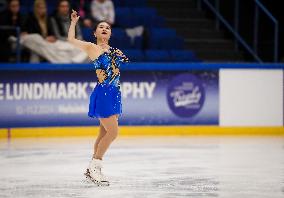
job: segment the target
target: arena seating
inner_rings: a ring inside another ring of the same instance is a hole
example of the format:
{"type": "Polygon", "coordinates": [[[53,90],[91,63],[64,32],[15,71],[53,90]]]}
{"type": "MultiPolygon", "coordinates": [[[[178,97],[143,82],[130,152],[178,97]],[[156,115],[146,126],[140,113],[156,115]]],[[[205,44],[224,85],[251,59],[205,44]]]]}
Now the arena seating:
{"type": "MultiPolygon", "coordinates": [[[[184,39],[176,33],[175,29],[165,27],[165,19],[161,16],[158,15],[156,9],[147,6],[147,0],[113,0],[115,6],[116,24],[112,31],[112,37],[110,41],[111,45],[121,49],[134,61],[155,61],[153,62],[162,61],[191,61],[193,62],[198,61],[195,56],[194,52],[186,50],[184,50],[184,39]],[[139,26],[144,26],[144,33],[142,36],[138,36],[132,39],[127,35],[126,30],[128,28],[133,28],[139,26]]],[[[21,10],[22,13],[27,14],[33,10],[33,0],[22,1],[21,10]]],[[[84,27],[82,30],[84,40],[91,42],[95,42],[95,38],[93,36],[92,29],[84,27]]],[[[48,0],[48,13],[50,14],[54,12],[57,0],[48,0]]],[[[70,3],[76,3],[78,2],[72,1],[70,3]]]]}

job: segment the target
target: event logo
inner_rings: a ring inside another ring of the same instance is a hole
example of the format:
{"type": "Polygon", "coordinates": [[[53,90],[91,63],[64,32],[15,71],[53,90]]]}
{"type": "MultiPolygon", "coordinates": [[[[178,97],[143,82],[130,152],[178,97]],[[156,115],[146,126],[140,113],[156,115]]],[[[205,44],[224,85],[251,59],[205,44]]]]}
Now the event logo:
{"type": "Polygon", "coordinates": [[[168,87],[167,94],[167,100],[170,108],[177,116],[182,117],[191,117],[195,115],[201,110],[205,100],[205,93],[204,88],[201,81],[195,76],[190,74],[181,74],[173,78],[168,87]]]}

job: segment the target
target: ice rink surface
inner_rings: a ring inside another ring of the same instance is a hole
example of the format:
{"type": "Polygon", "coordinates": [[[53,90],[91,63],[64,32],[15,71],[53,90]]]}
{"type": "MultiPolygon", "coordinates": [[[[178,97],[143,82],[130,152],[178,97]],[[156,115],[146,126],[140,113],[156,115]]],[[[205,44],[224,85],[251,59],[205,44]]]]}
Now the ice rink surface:
{"type": "Polygon", "coordinates": [[[40,198],[64,198],[106,197],[115,198],[157,198],[191,197],[260,198],[284,198],[284,137],[204,137],[190,136],[188,137],[120,137],[112,144],[104,159],[104,172],[110,179],[111,183],[109,187],[99,187],[85,182],[83,174],[91,158],[93,145],[95,138],[57,138],[35,139],[16,139],[9,141],[5,139],[0,140],[0,197],[27,198],[33,197],[40,198]]]}

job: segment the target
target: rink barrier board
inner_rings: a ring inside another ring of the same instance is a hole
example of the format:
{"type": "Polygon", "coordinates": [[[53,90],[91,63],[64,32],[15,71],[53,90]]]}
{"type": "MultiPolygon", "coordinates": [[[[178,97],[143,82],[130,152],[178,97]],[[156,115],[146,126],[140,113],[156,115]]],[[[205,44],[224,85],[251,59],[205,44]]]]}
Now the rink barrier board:
{"type": "MultiPolygon", "coordinates": [[[[119,129],[119,136],[241,136],[284,136],[284,127],[230,127],[208,126],[121,126],[119,129]]],[[[87,127],[48,127],[22,128],[0,129],[0,138],[16,138],[57,137],[65,137],[88,136],[97,136],[100,127],[94,126],[87,127]]]]}
{"type": "MultiPolygon", "coordinates": [[[[124,136],[141,135],[141,136],[148,135],[154,136],[177,135],[271,135],[284,136],[284,127],[224,127],[214,126],[210,127],[204,126],[136,126],[122,126],[120,129],[120,135],[124,136]]],[[[224,64],[220,63],[146,63],[132,63],[121,68],[124,70],[129,71],[134,70],[149,71],[153,70],[160,71],[193,70],[208,69],[206,70],[215,69],[242,69],[240,68],[249,69],[284,69],[284,64],[277,64],[269,63],[265,64],[249,63],[228,63],[224,64]]],[[[32,128],[22,128],[0,129],[0,138],[12,137],[43,137],[90,136],[96,135],[98,132],[98,127],[87,127],[52,127],[44,128],[46,127],[32,128]]],[[[0,71],[9,71],[13,70],[17,71],[38,70],[85,70],[92,71],[92,64],[17,64],[0,64],[0,71]]]]}
{"type": "Polygon", "coordinates": [[[8,129],[0,129],[0,138],[7,138],[9,136],[8,133],[8,129]]]}

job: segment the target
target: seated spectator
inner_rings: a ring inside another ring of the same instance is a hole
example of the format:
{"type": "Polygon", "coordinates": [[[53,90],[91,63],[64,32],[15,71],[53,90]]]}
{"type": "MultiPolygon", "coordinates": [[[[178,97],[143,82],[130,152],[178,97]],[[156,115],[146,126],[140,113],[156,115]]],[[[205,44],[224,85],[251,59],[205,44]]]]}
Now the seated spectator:
{"type": "Polygon", "coordinates": [[[8,39],[11,35],[16,36],[16,31],[12,29],[7,29],[8,25],[10,27],[23,27],[24,19],[24,17],[20,14],[19,9],[20,11],[20,1],[18,0],[9,0],[7,9],[0,13],[0,26],[2,26],[0,29],[0,40],[1,44],[0,51],[1,51],[0,56],[0,61],[3,62],[8,62],[10,59],[12,51],[12,47],[8,40],[10,39],[8,39]],[[6,26],[7,27],[3,27],[3,26],[6,26]]]}
{"type": "Polygon", "coordinates": [[[8,0],[8,5],[7,9],[6,9],[0,13],[0,25],[9,26],[22,26],[24,21],[24,17],[20,14],[20,1],[18,0],[8,0]]]}
{"type": "Polygon", "coordinates": [[[32,34],[36,34],[34,33],[41,35],[46,41],[51,42],[55,42],[56,40],[51,23],[50,17],[48,16],[47,12],[47,8],[45,0],[35,0],[34,5],[34,12],[30,14],[24,26],[23,31],[24,35],[25,33],[32,34]]]}
{"type": "MultiPolygon", "coordinates": [[[[67,0],[59,0],[57,6],[56,12],[52,18],[51,19],[52,25],[54,32],[56,38],[60,40],[66,41],[70,24],[70,2],[67,0]]],[[[80,27],[78,24],[76,27],[76,37],[81,40],[82,40],[82,36],[80,27]]]]}
{"type": "Polygon", "coordinates": [[[0,12],[4,11],[6,8],[7,4],[7,0],[0,0],[0,12]]]}
{"type": "Polygon", "coordinates": [[[88,27],[93,27],[94,25],[95,24],[100,21],[105,21],[112,25],[114,24],[115,20],[115,12],[113,2],[110,0],[93,0],[90,5],[90,12],[89,14],[84,21],[84,25],[88,27]]]}
{"type": "Polygon", "coordinates": [[[51,24],[51,21],[47,14],[46,4],[45,0],[35,0],[34,5],[34,14],[30,15],[29,19],[27,21],[26,26],[22,34],[21,39],[21,44],[32,51],[32,55],[30,61],[31,62],[40,62],[39,57],[43,58],[52,63],[79,63],[87,61],[87,54],[84,52],[79,50],[72,45],[67,42],[68,41],[57,40],[55,36],[53,28],[51,24]]]}

